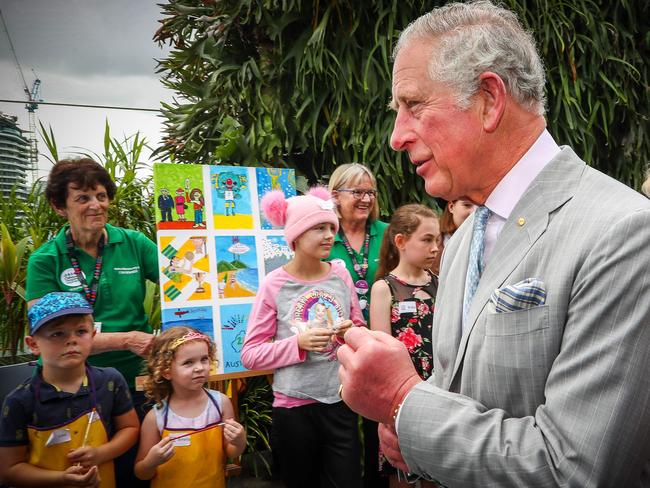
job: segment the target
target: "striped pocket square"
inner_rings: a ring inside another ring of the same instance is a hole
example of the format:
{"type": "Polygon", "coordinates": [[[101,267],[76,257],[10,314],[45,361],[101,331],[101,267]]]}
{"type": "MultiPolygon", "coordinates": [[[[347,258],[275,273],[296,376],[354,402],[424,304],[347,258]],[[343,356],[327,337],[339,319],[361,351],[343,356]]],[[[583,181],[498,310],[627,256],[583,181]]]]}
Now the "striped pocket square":
{"type": "Polygon", "coordinates": [[[545,282],[535,278],[529,278],[518,283],[495,290],[490,297],[490,302],[494,305],[496,313],[522,310],[544,305],[546,298],[545,282]]]}

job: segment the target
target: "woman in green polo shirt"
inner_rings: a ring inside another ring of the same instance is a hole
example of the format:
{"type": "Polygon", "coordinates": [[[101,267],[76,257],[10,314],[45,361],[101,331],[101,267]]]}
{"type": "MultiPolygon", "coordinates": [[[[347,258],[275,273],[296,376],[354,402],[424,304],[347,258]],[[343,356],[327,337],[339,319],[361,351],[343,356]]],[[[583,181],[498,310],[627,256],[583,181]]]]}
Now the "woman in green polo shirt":
{"type": "MultiPolygon", "coordinates": [[[[142,392],[135,392],[134,378],[142,372],[144,356],[148,354],[153,338],[143,304],[146,280],[158,282],[157,246],[142,233],[107,225],[109,204],[115,195],[116,187],[107,171],[92,159],[60,160],[51,170],[45,191],[46,196],[56,213],[67,219],[67,223],[54,238],[37,249],[29,258],[26,285],[27,299],[30,305],[48,293],[55,291],[72,291],[81,293],[93,307],[95,323],[101,323],[101,329],[95,336],[92,355],[88,360],[93,366],[112,366],[122,373],[131,389],[134,405],[141,421],[146,412],[144,408],[145,398],[142,392]]],[[[119,486],[139,486],[138,481],[133,475],[133,460],[117,458],[116,465],[119,486]]]]}
{"type": "MultiPolygon", "coordinates": [[[[336,203],[336,210],[339,217],[339,231],[335,238],[329,261],[341,261],[350,272],[364,317],[368,321],[370,293],[379,261],[379,253],[385,230],[388,224],[378,220],[379,214],[376,179],[367,167],[357,163],[339,165],[329,179],[329,189],[336,203]]],[[[388,487],[388,478],[381,478],[378,473],[378,444],[377,423],[363,418],[364,444],[364,487],[388,487]]]]}

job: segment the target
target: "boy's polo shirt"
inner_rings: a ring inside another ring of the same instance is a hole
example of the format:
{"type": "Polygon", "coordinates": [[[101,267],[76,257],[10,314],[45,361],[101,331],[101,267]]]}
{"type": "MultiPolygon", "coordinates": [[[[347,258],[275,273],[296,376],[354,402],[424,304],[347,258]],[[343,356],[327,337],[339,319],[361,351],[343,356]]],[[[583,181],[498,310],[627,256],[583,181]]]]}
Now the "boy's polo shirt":
{"type": "Polygon", "coordinates": [[[94,385],[97,409],[109,435],[112,436],[113,418],[126,413],[133,408],[129,390],[122,375],[113,368],[98,368],[89,366],[88,370],[90,377],[79,389],[76,393],[62,391],[42,379],[42,368],[38,367],[34,375],[27,379],[7,396],[3,405],[0,421],[0,447],[11,447],[29,444],[27,428],[50,429],[68,423],[89,411],[93,408],[93,396],[91,390],[91,381],[94,385]],[[38,400],[35,396],[38,389],[38,400]]]}

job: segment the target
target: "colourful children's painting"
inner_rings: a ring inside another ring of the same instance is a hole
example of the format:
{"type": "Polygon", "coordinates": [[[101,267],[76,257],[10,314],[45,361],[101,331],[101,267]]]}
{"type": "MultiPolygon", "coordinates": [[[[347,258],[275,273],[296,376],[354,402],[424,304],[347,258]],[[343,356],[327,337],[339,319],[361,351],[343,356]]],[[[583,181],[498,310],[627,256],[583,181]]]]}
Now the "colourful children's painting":
{"type": "Polygon", "coordinates": [[[261,238],[261,246],[264,264],[264,273],[267,274],[276,269],[288,263],[293,256],[293,252],[286,242],[283,236],[275,236],[269,235],[261,238]]]}
{"type": "MultiPolygon", "coordinates": [[[[282,235],[282,229],[274,228],[258,214],[260,198],[269,190],[280,189],[289,197],[296,194],[295,170],[283,168],[260,168],[233,166],[155,163],[154,168],[154,207],[157,231],[160,291],[163,329],[181,325],[191,326],[211,336],[217,345],[220,361],[215,373],[225,374],[245,371],[240,358],[250,310],[265,275],[288,262],[293,255],[282,235]]],[[[295,318],[295,328],[310,323],[315,325],[335,323],[338,317],[333,304],[328,305],[325,297],[319,297],[323,305],[305,304],[312,312],[295,318]]]]}
{"type": "Polygon", "coordinates": [[[244,304],[222,305],[220,309],[221,333],[222,341],[223,367],[224,373],[232,373],[246,370],[241,364],[240,353],[243,345],[248,319],[252,305],[250,302],[244,304]]]}
{"type": "Polygon", "coordinates": [[[215,241],[217,264],[219,298],[254,297],[259,287],[256,244],[254,236],[216,236],[215,241]]]}
{"type": "MultiPolygon", "coordinates": [[[[281,190],[287,198],[296,195],[296,190],[295,171],[287,169],[277,168],[256,168],[256,174],[258,194],[259,200],[268,192],[274,190],[281,190]]],[[[265,218],[260,209],[260,220],[262,229],[273,229],[272,224],[265,218]]]]}
{"type": "Polygon", "coordinates": [[[202,165],[156,164],[154,168],[154,187],[156,206],[156,220],[158,229],[206,229],[204,188],[203,181],[203,169],[202,165]]]}
{"type": "Polygon", "coordinates": [[[160,257],[158,263],[162,263],[160,283],[164,302],[177,302],[200,300],[208,300],[212,298],[212,292],[211,285],[206,281],[210,270],[209,261],[206,250],[207,237],[198,235],[190,236],[160,236],[159,238],[160,257]]]}
{"type": "Polygon", "coordinates": [[[251,190],[247,167],[210,166],[210,175],[214,225],[215,229],[253,229],[253,222],[251,203],[251,190]]]}
{"type": "Polygon", "coordinates": [[[211,306],[203,306],[199,307],[184,307],[164,309],[162,311],[163,330],[176,326],[182,326],[191,327],[207,335],[214,340],[213,318],[211,306]]]}

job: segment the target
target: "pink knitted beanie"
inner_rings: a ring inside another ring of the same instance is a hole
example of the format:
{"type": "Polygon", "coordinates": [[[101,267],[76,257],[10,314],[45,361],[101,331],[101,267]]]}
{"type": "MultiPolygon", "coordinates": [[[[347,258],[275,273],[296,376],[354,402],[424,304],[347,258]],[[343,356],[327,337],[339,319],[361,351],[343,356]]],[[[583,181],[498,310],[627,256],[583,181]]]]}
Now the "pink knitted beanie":
{"type": "Polygon", "coordinates": [[[284,233],[286,241],[291,248],[295,250],[294,242],[301,234],[320,223],[332,223],[337,231],[339,227],[338,218],[334,211],[334,205],[329,192],[325,187],[312,187],[306,195],[297,196],[286,199],[282,191],[276,190],[266,193],[261,200],[261,207],[267,219],[275,226],[284,226],[284,233]]]}

